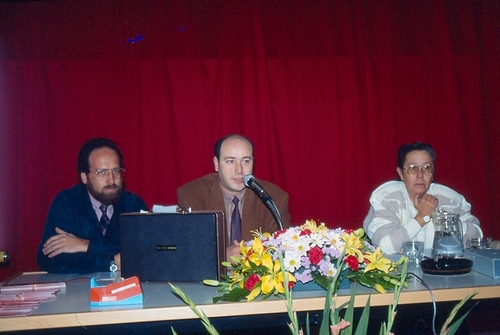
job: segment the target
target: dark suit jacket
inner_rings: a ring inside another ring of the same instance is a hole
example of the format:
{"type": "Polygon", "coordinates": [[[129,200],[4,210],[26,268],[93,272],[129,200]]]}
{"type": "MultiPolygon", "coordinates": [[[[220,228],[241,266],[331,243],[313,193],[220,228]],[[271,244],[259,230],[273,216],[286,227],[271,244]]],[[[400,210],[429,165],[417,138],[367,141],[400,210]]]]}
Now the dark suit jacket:
{"type": "MultiPolygon", "coordinates": [[[[212,173],[192,181],[182,186],[177,189],[177,205],[181,208],[186,208],[191,207],[192,210],[205,210],[224,211],[225,209],[222,191],[219,182],[218,173],[212,173]]],[[[251,231],[260,229],[264,232],[274,232],[278,230],[278,226],[270,210],[252,190],[247,189],[244,196],[244,202],[242,214],[242,238],[246,241],[253,239],[251,231]]],[[[290,215],[288,209],[288,201],[289,197],[287,193],[273,183],[261,180],[256,180],[274,200],[281,215],[284,228],[290,227],[290,215]]]]}
{"type": "Polygon", "coordinates": [[[50,207],[41,242],[38,249],[37,262],[41,270],[53,273],[85,273],[109,271],[110,264],[116,254],[120,252],[120,228],[119,221],[121,213],[130,212],[136,212],[149,209],[139,196],[124,190],[118,202],[114,205],[113,214],[106,235],[102,236],[100,224],[91,203],[86,186],[80,183],[57,194],[50,207]],[[55,226],[78,237],[89,240],[89,245],[87,253],[64,253],[50,258],[42,253],[43,245],[51,236],[56,235],[55,226]]]}

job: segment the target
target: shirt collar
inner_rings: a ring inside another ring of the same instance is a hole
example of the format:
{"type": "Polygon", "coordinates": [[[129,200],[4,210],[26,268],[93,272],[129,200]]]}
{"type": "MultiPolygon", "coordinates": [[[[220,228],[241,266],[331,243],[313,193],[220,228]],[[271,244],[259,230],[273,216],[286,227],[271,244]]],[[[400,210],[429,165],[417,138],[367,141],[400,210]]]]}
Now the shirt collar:
{"type": "MultiPolygon", "coordinates": [[[[100,205],[101,207],[102,203],[93,197],[89,191],[88,192],[88,193],[92,206],[98,217],[100,220],[101,214],[102,216],[102,212],[100,209],[100,205]]],[[[114,206],[112,205],[108,205],[107,210],[107,214],[109,218],[111,218],[113,214],[114,210],[114,206]]]]}
{"type": "Polygon", "coordinates": [[[245,194],[246,188],[245,188],[241,191],[235,194],[231,194],[225,190],[221,187],[222,192],[223,196],[225,202],[232,202],[232,201],[235,195],[240,201],[240,203],[243,199],[245,194]]]}

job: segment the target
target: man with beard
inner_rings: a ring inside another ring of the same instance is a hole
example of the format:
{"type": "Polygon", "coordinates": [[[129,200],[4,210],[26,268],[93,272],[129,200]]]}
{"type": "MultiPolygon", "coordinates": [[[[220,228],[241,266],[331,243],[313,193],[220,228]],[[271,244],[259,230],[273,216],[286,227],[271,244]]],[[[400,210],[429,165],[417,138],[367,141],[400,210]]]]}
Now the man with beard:
{"type": "Polygon", "coordinates": [[[53,273],[86,273],[110,271],[119,269],[120,263],[120,235],[119,218],[122,213],[147,210],[147,206],[140,197],[128,191],[123,190],[123,179],[125,171],[123,167],[123,157],[116,143],[106,138],[94,138],[86,142],[79,151],[77,169],[80,180],[78,184],[69,189],[61,191],[55,198],[50,207],[41,242],[38,249],[37,262],[41,270],[53,273]]]}

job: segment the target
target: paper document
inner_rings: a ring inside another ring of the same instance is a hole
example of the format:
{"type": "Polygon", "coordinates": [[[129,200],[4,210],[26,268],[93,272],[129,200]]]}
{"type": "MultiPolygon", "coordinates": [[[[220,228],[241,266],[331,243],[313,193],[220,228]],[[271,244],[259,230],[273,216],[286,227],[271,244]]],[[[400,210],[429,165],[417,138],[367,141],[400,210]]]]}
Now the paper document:
{"type": "Polygon", "coordinates": [[[154,204],[152,208],[152,212],[155,213],[177,213],[178,207],[177,205],[172,205],[166,206],[154,204]]]}

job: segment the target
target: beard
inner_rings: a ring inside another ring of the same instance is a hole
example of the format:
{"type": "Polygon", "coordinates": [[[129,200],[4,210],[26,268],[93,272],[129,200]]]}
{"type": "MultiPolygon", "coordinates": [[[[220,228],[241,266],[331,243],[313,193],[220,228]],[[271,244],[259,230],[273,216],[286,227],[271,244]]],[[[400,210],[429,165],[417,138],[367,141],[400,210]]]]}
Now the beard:
{"type": "Polygon", "coordinates": [[[86,185],[89,192],[94,198],[100,202],[105,205],[112,205],[116,203],[120,199],[123,188],[122,184],[118,185],[111,185],[104,187],[102,191],[98,192],[93,186],[91,182],[86,185]],[[114,192],[103,192],[106,190],[114,190],[114,192]]]}

